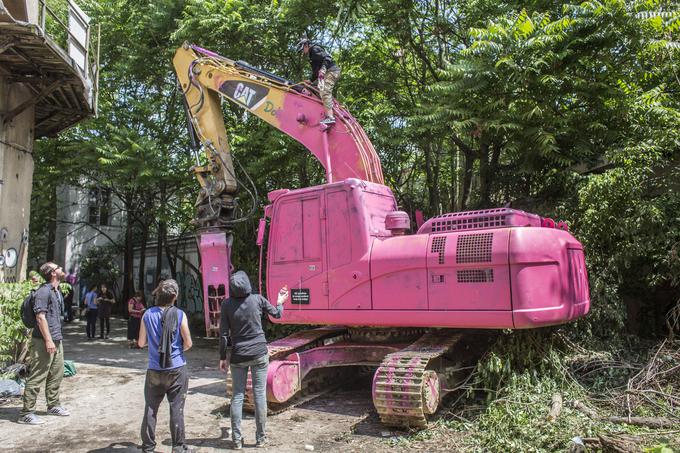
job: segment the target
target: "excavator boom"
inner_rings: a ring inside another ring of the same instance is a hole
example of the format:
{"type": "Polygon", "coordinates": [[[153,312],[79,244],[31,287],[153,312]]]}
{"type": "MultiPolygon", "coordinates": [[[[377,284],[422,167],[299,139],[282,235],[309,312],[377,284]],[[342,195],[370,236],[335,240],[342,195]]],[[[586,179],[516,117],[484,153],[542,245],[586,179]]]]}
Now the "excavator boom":
{"type": "MultiPolygon", "coordinates": [[[[328,182],[354,178],[383,184],[383,176],[379,158],[373,146],[362,128],[347,110],[336,102],[333,109],[338,122],[331,128],[319,123],[324,116],[323,104],[312,87],[304,84],[296,84],[242,62],[234,61],[197,46],[186,43],[176,51],[173,61],[187,104],[189,116],[195,132],[206,151],[210,166],[195,168],[201,186],[205,188],[210,185],[207,181],[212,176],[222,193],[235,193],[236,186],[227,136],[220,104],[220,97],[224,97],[252,113],[304,145],[319,161],[326,171],[328,182]]],[[[213,198],[222,194],[213,192],[213,198]]]]}

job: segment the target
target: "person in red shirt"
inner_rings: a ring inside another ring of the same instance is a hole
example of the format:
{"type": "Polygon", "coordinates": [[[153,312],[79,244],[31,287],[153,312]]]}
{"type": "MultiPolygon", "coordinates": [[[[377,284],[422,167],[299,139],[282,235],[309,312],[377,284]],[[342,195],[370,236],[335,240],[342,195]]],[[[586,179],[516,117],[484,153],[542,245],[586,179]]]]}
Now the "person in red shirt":
{"type": "Polygon", "coordinates": [[[129,315],[127,336],[130,348],[138,348],[137,341],[138,340],[142,316],[145,310],[144,297],[143,292],[138,290],[132,298],[128,302],[128,311],[129,315]]]}

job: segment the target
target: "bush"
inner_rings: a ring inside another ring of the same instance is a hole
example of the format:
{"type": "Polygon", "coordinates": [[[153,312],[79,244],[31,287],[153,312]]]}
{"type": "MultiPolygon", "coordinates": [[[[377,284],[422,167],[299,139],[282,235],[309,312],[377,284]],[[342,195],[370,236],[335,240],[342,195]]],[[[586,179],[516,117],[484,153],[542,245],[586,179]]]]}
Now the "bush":
{"type": "Polygon", "coordinates": [[[88,250],[81,264],[80,272],[82,280],[86,281],[88,286],[94,285],[98,286],[103,283],[107,285],[110,290],[120,275],[120,269],[116,260],[117,251],[115,247],[107,246],[95,247],[88,250]]]}
{"type": "Polygon", "coordinates": [[[25,298],[30,293],[31,285],[28,281],[18,283],[0,283],[0,363],[14,362],[18,361],[24,340],[26,339],[25,332],[26,329],[21,320],[21,306],[25,298]]]}

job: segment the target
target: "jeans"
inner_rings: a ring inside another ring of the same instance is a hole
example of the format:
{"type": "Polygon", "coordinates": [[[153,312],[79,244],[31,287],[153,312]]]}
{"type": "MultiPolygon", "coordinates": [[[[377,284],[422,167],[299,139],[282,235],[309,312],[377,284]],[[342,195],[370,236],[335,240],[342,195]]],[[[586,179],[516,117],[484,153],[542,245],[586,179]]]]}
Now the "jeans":
{"type": "Polygon", "coordinates": [[[110,332],[110,318],[108,317],[100,317],[100,337],[104,337],[104,328],[106,325],[106,335],[108,338],[108,336],[110,332]]]}
{"type": "Polygon", "coordinates": [[[21,411],[21,416],[31,413],[35,410],[36,403],[38,395],[42,386],[45,385],[45,391],[47,402],[47,407],[50,408],[60,405],[59,396],[60,385],[62,381],[64,373],[64,368],[63,345],[61,341],[55,341],[58,350],[53,354],[49,354],[46,348],[45,341],[40,338],[31,338],[31,345],[30,349],[31,365],[30,374],[27,379],[23,397],[23,407],[21,411]]]}
{"type": "Polygon", "coordinates": [[[267,413],[266,388],[267,374],[269,361],[268,354],[257,359],[237,364],[231,363],[230,368],[232,375],[233,395],[232,395],[230,412],[231,417],[232,439],[235,442],[242,442],[241,426],[243,401],[247,382],[248,370],[250,367],[251,373],[255,406],[256,432],[256,441],[262,441],[265,437],[265,429],[267,413]]]}
{"type": "Polygon", "coordinates": [[[155,436],[158,408],[166,395],[170,406],[170,429],[173,447],[184,446],[185,438],[184,408],[188,386],[188,372],[185,366],[174,369],[161,371],[153,370],[147,370],[144,390],[145,400],[145,410],[141,428],[142,452],[152,451],[156,448],[155,436]]]}
{"type": "Polygon", "coordinates": [[[98,309],[87,309],[86,318],[87,316],[87,334],[88,338],[95,338],[96,334],[96,325],[98,314],[98,309]]]}

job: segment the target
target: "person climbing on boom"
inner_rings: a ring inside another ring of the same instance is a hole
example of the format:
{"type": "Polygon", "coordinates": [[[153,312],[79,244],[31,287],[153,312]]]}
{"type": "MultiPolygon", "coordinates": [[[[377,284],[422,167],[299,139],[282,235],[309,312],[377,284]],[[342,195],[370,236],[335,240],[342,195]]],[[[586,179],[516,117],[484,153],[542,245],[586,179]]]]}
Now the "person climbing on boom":
{"type": "Polygon", "coordinates": [[[309,83],[317,85],[322,102],[324,106],[326,117],[319,122],[329,126],[335,124],[335,118],[333,112],[333,88],[340,77],[341,71],[332,58],[321,45],[314,43],[306,38],[302,38],[297,44],[297,51],[309,56],[312,71],[309,83]]]}

